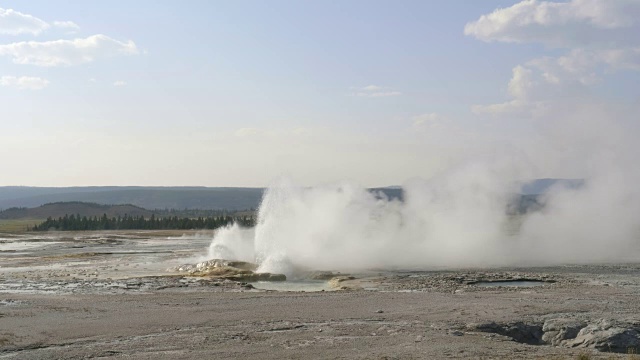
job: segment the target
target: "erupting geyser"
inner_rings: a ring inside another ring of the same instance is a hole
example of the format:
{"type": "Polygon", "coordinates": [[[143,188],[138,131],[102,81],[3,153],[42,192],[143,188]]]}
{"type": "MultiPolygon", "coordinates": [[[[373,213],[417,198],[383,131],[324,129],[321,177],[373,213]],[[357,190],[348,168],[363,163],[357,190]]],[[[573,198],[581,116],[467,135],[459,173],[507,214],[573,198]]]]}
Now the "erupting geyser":
{"type": "Polygon", "coordinates": [[[635,217],[640,211],[640,202],[636,192],[628,192],[628,173],[613,173],[591,178],[580,189],[556,187],[543,196],[546,205],[543,210],[521,215],[508,214],[505,210],[517,192],[513,181],[508,181],[491,166],[477,163],[461,167],[428,181],[414,180],[404,185],[404,200],[390,199],[348,182],[314,187],[300,187],[282,179],[266,191],[258,215],[257,227],[246,230],[235,225],[217,232],[209,251],[209,258],[223,258],[255,262],[259,265],[258,272],[282,273],[295,277],[296,269],[349,271],[368,269],[424,269],[436,267],[466,267],[512,265],[535,265],[572,262],[576,263],[630,260],[638,253],[638,222],[635,217]]]}

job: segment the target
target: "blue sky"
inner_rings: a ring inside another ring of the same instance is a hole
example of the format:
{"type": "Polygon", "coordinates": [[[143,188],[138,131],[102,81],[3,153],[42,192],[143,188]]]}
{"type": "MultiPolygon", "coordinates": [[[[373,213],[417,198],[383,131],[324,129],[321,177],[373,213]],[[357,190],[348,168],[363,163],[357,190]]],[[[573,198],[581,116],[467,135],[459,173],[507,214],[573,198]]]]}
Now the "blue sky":
{"type": "Polygon", "coordinates": [[[566,110],[566,103],[633,109],[638,99],[638,60],[637,19],[624,17],[638,12],[638,1],[622,0],[612,5],[604,1],[578,0],[561,3],[533,1],[315,1],[193,1],[182,3],[171,1],[40,1],[18,2],[0,1],[1,152],[5,163],[0,185],[167,185],[264,186],[277,176],[288,176],[305,185],[347,179],[369,186],[399,184],[412,177],[430,177],[476,154],[494,154],[516,145],[535,166],[531,176],[580,176],[583,169],[550,162],[542,141],[548,134],[537,132],[566,110]],[[39,50],[14,45],[24,42],[41,43],[39,50]],[[479,19],[501,8],[494,18],[479,19]],[[93,45],[73,41],[77,39],[95,41],[93,45]]]}

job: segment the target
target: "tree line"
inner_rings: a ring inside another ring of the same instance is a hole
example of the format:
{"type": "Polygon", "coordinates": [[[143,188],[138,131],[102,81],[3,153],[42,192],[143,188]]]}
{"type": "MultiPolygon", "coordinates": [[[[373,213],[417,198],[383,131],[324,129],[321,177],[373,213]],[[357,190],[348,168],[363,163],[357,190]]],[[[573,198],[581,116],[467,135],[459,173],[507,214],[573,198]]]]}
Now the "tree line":
{"type": "MultiPolygon", "coordinates": [[[[152,210],[156,216],[163,217],[169,217],[173,216],[194,218],[203,217],[214,217],[223,216],[229,213],[229,210],[223,209],[186,209],[176,209],[170,208],[158,209],[159,208],[152,210]]],[[[256,212],[256,209],[245,209],[243,210],[235,210],[232,212],[256,212]]]]}
{"type": "Polygon", "coordinates": [[[34,226],[31,230],[36,231],[46,231],[50,230],[69,231],[96,230],[168,230],[215,229],[236,223],[244,227],[253,227],[255,224],[255,219],[249,216],[239,217],[234,217],[226,215],[193,218],[172,216],[174,217],[158,217],[151,215],[148,219],[143,216],[129,216],[127,215],[109,218],[105,213],[102,217],[90,217],[71,214],[56,219],[49,217],[43,223],[34,226]]]}

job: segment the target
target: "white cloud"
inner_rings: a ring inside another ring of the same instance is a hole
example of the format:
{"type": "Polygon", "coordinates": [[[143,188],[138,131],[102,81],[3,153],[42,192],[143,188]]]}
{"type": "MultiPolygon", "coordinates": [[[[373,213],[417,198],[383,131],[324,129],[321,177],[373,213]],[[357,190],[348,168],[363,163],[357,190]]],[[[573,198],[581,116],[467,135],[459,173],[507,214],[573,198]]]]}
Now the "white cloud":
{"type": "Polygon", "coordinates": [[[120,80],[113,82],[113,86],[118,87],[126,86],[127,83],[124,81],[120,80]]]}
{"type": "Polygon", "coordinates": [[[503,103],[487,105],[476,105],[471,109],[476,113],[504,114],[538,109],[547,102],[554,101],[560,97],[578,96],[589,88],[596,85],[609,73],[613,71],[640,71],[640,49],[616,49],[596,51],[580,49],[574,49],[562,56],[556,57],[543,57],[531,60],[522,65],[513,68],[512,75],[508,85],[508,94],[512,99],[503,103]]]}
{"type": "Polygon", "coordinates": [[[10,9],[6,9],[0,8],[0,34],[13,35],[29,34],[33,35],[37,35],[50,27],[48,23],[31,15],[26,14],[10,9]]]}
{"type": "Polygon", "coordinates": [[[80,28],[77,24],[72,21],[55,21],[51,24],[34,16],[16,11],[12,9],[6,9],[0,8],[0,34],[15,35],[29,34],[34,35],[38,35],[52,26],[56,28],[67,30],[67,34],[71,34],[77,32],[80,28]]]}
{"type": "Polygon", "coordinates": [[[513,100],[502,103],[485,105],[473,105],[471,109],[473,113],[478,114],[490,114],[494,115],[501,114],[510,114],[519,113],[530,109],[530,104],[520,100],[513,100]]]}
{"type": "Polygon", "coordinates": [[[60,40],[41,42],[30,41],[28,42],[18,42],[5,45],[0,45],[0,56],[9,56],[13,58],[13,62],[17,64],[27,64],[45,67],[77,65],[92,62],[100,58],[135,54],[139,53],[134,41],[121,42],[104,35],[99,34],[84,38],[80,38],[72,40],[60,40]]]}
{"type": "Polygon", "coordinates": [[[611,49],[599,52],[594,54],[598,60],[608,65],[614,69],[633,70],[640,71],[640,47],[634,47],[636,48],[615,49],[611,49]]]}
{"type": "Polygon", "coordinates": [[[77,24],[72,21],[55,21],[54,20],[53,25],[58,28],[72,30],[72,31],[76,31],[80,29],[80,28],[77,24]]]}
{"type": "Polygon", "coordinates": [[[528,68],[521,66],[516,66],[513,70],[513,75],[510,81],[508,86],[509,94],[515,98],[526,98],[530,90],[533,86],[532,74],[532,70],[528,68]]]}
{"type": "Polygon", "coordinates": [[[625,42],[638,43],[637,29],[640,22],[640,1],[634,0],[573,0],[566,2],[556,2],[529,0],[525,0],[510,7],[496,10],[490,14],[481,16],[478,20],[465,24],[464,33],[485,41],[520,42],[538,42],[551,46],[560,47],[583,46],[591,44],[607,44],[625,42]]]}
{"type": "Polygon", "coordinates": [[[568,56],[556,58],[546,57],[531,60],[522,65],[518,65],[512,69],[512,76],[508,84],[507,92],[511,99],[503,103],[486,105],[476,105],[472,107],[474,113],[502,114],[511,114],[530,111],[539,108],[549,101],[553,101],[561,95],[565,97],[579,93],[583,89],[597,81],[597,77],[593,73],[590,66],[577,65],[585,59],[572,59],[568,56]]]}
{"type": "Polygon", "coordinates": [[[10,76],[2,76],[0,79],[0,85],[7,87],[13,87],[22,90],[40,90],[48,86],[49,81],[45,79],[37,77],[32,77],[24,76],[20,77],[10,76]]]}
{"type": "Polygon", "coordinates": [[[349,94],[349,96],[362,97],[376,98],[381,97],[386,97],[399,96],[403,94],[398,91],[384,87],[375,85],[369,85],[362,87],[352,87],[351,90],[355,90],[349,94]]]}
{"type": "Polygon", "coordinates": [[[473,111],[477,113],[500,113],[529,112],[540,108],[560,97],[576,96],[597,83],[609,73],[616,71],[640,71],[640,21],[640,0],[573,0],[566,2],[557,2],[526,0],[505,9],[499,9],[466,25],[463,32],[484,41],[523,42],[536,42],[554,47],[568,49],[565,54],[555,57],[544,56],[514,67],[508,87],[509,101],[497,104],[473,106],[473,111]]]}

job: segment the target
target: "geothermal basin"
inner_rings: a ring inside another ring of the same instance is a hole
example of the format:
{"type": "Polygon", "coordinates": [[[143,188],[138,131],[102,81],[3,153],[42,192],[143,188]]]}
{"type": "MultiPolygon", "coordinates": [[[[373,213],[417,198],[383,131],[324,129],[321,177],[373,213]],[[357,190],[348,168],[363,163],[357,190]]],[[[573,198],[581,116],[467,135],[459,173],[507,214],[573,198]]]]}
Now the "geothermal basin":
{"type": "Polygon", "coordinates": [[[0,358],[14,359],[129,356],[140,358],[246,357],[251,358],[510,358],[574,358],[586,352],[594,358],[624,358],[640,344],[640,266],[639,262],[561,265],[541,267],[394,269],[373,269],[342,273],[335,269],[309,269],[312,276],[276,281],[247,281],[223,276],[176,271],[176,267],[212,260],[205,258],[213,233],[191,231],[116,231],[108,232],[63,232],[0,234],[0,358]]]}

